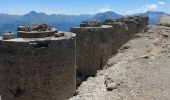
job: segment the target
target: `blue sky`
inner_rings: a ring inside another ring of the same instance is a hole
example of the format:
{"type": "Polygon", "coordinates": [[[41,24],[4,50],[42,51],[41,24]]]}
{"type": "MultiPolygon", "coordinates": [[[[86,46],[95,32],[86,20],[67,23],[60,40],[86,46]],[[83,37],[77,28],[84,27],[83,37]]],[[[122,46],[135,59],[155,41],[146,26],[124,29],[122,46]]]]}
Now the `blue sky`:
{"type": "Polygon", "coordinates": [[[116,12],[120,14],[126,15],[127,14],[132,14],[138,12],[138,13],[143,12],[150,10],[155,11],[163,11],[169,13],[170,13],[170,0],[0,0],[0,13],[15,14],[20,15],[25,14],[31,11],[44,12],[48,14],[72,14],[76,15],[81,14],[94,14],[99,12],[112,11],[116,12]]]}

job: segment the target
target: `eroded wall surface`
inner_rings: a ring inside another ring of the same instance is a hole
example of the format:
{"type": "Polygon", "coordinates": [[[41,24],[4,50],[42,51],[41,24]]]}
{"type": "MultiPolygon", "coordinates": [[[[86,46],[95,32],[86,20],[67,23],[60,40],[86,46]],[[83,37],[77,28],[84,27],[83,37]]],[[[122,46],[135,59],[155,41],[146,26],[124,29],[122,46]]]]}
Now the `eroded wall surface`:
{"type": "MultiPolygon", "coordinates": [[[[44,38],[37,40],[32,41],[18,38],[18,40],[15,39],[11,41],[5,40],[1,40],[0,43],[0,93],[2,96],[2,100],[59,100],[63,100],[67,99],[72,96],[75,91],[76,87],[76,67],[77,65],[77,72],[86,77],[93,76],[95,75],[97,71],[103,69],[108,59],[115,54],[120,47],[134,37],[136,33],[141,32],[148,24],[148,17],[127,17],[129,18],[120,19],[108,22],[101,23],[105,25],[102,25],[97,23],[93,24],[92,22],[88,25],[83,24],[83,27],[72,28],[71,31],[77,35],[75,40],[75,37],[69,38],[68,37],[55,39],[51,38],[44,38]],[[76,45],[74,44],[76,40],[76,45]]],[[[55,34],[57,36],[59,35],[55,34]]]]}
{"type": "MultiPolygon", "coordinates": [[[[71,32],[75,33],[77,36],[76,45],[77,43],[76,50],[77,64],[78,72],[85,76],[93,76],[96,74],[97,70],[99,70],[103,69],[104,66],[107,61],[112,55],[116,54],[117,50],[124,44],[134,37],[136,33],[141,32],[148,24],[148,17],[136,16],[134,17],[129,17],[121,19],[116,20],[108,21],[103,22],[104,25],[108,25],[113,27],[111,28],[102,28],[102,26],[94,26],[96,27],[82,24],[85,26],[83,27],[76,27],[71,29],[71,32]]],[[[88,22],[84,23],[87,24],[88,24],[88,22]]],[[[92,25],[91,23],[90,21],[90,25],[92,25]]]]}
{"type": "Polygon", "coordinates": [[[111,36],[112,32],[112,27],[110,26],[106,26],[108,27],[97,27],[95,28],[91,27],[85,28],[87,27],[73,28],[72,27],[71,32],[76,33],[76,54],[78,70],[80,73],[86,76],[94,76],[97,71],[97,70],[101,70],[104,66],[108,59],[111,57],[112,53],[112,38],[111,36]]]}
{"type": "Polygon", "coordinates": [[[18,38],[18,41],[17,39],[11,40],[2,40],[0,43],[0,92],[2,99],[3,100],[65,100],[71,97],[75,91],[76,89],[76,84],[75,79],[76,81],[75,54],[75,37],[65,37],[67,38],[63,38],[55,39],[57,38],[46,39],[42,39],[30,41],[26,39],[24,40],[18,38]]]}

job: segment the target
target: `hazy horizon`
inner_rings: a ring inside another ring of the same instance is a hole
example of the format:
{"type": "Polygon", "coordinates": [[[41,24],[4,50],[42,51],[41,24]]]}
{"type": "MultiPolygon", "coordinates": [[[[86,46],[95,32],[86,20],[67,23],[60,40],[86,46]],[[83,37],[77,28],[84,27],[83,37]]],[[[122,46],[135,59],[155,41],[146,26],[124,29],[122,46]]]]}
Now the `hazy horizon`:
{"type": "Polygon", "coordinates": [[[45,0],[43,1],[39,0],[33,1],[35,0],[1,0],[0,13],[14,15],[23,15],[28,13],[31,11],[41,12],[45,13],[49,15],[54,14],[64,14],[71,15],[90,14],[94,15],[92,14],[100,13],[108,11],[112,11],[122,15],[132,14],[137,13],[141,13],[149,11],[159,11],[163,12],[170,13],[169,7],[170,5],[170,1],[166,0],[126,0],[122,1],[104,0],[100,0],[102,1],[96,0],[86,0],[82,1],[78,0],[65,0],[49,1],[45,0]]]}
{"type": "Polygon", "coordinates": [[[117,1],[109,0],[61,0],[50,1],[44,0],[43,1],[39,0],[1,0],[0,7],[0,34],[11,31],[15,32],[18,26],[29,25],[36,23],[38,24],[45,23],[58,29],[62,31],[69,31],[71,27],[77,27],[83,21],[91,21],[89,20],[103,21],[107,19],[117,19],[123,17],[137,15],[147,16],[150,17],[149,20],[149,24],[152,25],[156,24],[161,16],[166,15],[170,15],[170,9],[169,11],[170,1],[166,0],[121,0],[117,1]],[[144,13],[148,11],[156,12],[154,13],[144,13]],[[113,12],[105,13],[107,11],[111,11],[113,12]],[[40,14],[38,13],[44,13],[48,15],[40,14]],[[160,12],[166,12],[164,13],[158,13],[160,12]],[[31,11],[35,11],[36,12],[31,12],[31,11]],[[58,15],[58,14],[62,14],[63,15],[58,15]],[[54,15],[51,14],[56,14],[54,15]]]}
{"type": "MultiPolygon", "coordinates": [[[[43,13],[47,15],[54,15],[52,14],[59,15],[71,15],[75,16],[84,15],[94,15],[94,16],[100,12],[93,14],[86,14],[88,13],[80,14],[66,14],[62,13],[54,14],[56,13],[49,14],[45,12],[31,11],[28,12],[24,14],[14,14],[4,13],[0,13],[1,14],[14,15],[18,16],[16,15],[20,16],[28,14],[32,12],[41,13],[43,13]]],[[[117,12],[113,11],[110,12],[113,12],[117,14],[118,14],[125,16],[129,14],[123,15],[125,14],[121,14],[117,12]]],[[[150,11],[153,12],[163,12],[167,14],[170,14],[170,13],[162,11],[150,11]]],[[[139,14],[137,13],[132,13],[134,14],[130,14],[128,15],[139,14]]],[[[141,12],[144,13],[149,12],[147,11],[145,12],[141,12]]],[[[100,13],[105,13],[106,12],[102,12],[100,13]]],[[[109,11],[105,11],[108,12],[109,12],[109,11]]]]}

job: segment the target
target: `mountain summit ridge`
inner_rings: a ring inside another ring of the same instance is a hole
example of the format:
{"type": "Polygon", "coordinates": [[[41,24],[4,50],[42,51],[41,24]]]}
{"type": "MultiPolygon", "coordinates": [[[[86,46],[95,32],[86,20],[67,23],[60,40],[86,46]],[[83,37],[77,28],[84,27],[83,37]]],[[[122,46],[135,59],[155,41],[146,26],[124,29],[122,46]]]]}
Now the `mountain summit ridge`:
{"type": "Polygon", "coordinates": [[[170,15],[170,14],[164,13],[166,12],[154,11],[148,11],[144,13],[139,13],[134,15],[138,15],[147,16],[150,18],[149,23],[151,25],[157,24],[157,23],[161,16],[166,15],[170,15]]]}
{"type": "MultiPolygon", "coordinates": [[[[46,23],[56,28],[57,28],[62,31],[69,31],[71,27],[74,27],[79,26],[80,22],[87,20],[95,20],[102,21],[106,19],[116,19],[124,16],[112,11],[110,11],[102,13],[98,13],[94,15],[88,14],[75,15],[59,14],[53,14],[49,15],[45,13],[41,12],[31,11],[30,12],[24,15],[14,15],[4,14],[0,14],[0,34],[4,32],[13,31],[15,32],[17,27],[21,25],[39,24],[46,23]]],[[[145,13],[135,14],[131,16],[138,15],[140,15],[149,16],[150,18],[149,24],[157,24],[155,23],[159,20],[160,16],[165,15],[170,15],[164,12],[153,12],[149,11],[145,13]]]]}

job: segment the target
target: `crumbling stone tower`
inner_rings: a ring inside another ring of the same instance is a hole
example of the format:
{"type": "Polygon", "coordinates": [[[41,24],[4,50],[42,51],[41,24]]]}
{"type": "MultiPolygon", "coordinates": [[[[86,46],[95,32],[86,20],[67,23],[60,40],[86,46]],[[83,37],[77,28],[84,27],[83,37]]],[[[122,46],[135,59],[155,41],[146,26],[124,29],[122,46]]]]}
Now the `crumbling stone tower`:
{"type": "Polygon", "coordinates": [[[71,31],[72,32],[76,33],[77,38],[76,39],[76,51],[77,63],[78,73],[80,73],[81,74],[77,76],[87,76],[93,76],[96,74],[97,70],[103,69],[104,66],[109,58],[119,50],[117,49],[120,49],[122,45],[129,41],[130,39],[134,37],[136,33],[141,32],[148,24],[148,17],[142,16],[136,16],[132,17],[123,18],[115,20],[110,19],[103,22],[93,22],[95,21],[87,22],[82,22],[79,27],[72,28],[71,31]]]}
{"type": "Polygon", "coordinates": [[[111,25],[113,29],[113,35],[112,33],[113,41],[112,39],[113,54],[115,54],[120,47],[121,49],[121,46],[127,42],[132,38],[136,35],[134,34],[141,32],[146,26],[147,28],[149,18],[144,16],[132,16],[134,17],[130,17],[118,19],[114,20],[116,19],[109,19],[104,21],[103,24],[106,25],[111,25]]]}
{"type": "Polygon", "coordinates": [[[89,76],[93,76],[96,74],[97,70],[99,70],[103,69],[104,66],[108,59],[111,57],[112,53],[112,39],[111,35],[112,31],[112,27],[107,25],[102,25],[102,23],[98,22],[82,22],[79,27],[72,28],[71,31],[72,32],[76,34],[76,52],[77,64],[78,72],[87,77],[89,76]]]}
{"type": "MultiPolygon", "coordinates": [[[[107,20],[103,23],[106,25],[111,25],[113,29],[111,36],[112,38],[112,53],[113,55],[117,53],[118,49],[125,43],[129,40],[131,31],[127,25],[128,24],[126,24],[123,22],[118,22],[114,20],[109,20],[111,21],[107,20]]],[[[134,31],[133,34],[135,31],[134,29],[134,31]]],[[[134,26],[135,28],[135,25],[134,26]]]]}
{"type": "Polygon", "coordinates": [[[35,26],[21,27],[18,28],[18,38],[10,39],[5,38],[5,39],[0,40],[0,93],[3,100],[65,100],[71,97],[75,91],[76,87],[76,81],[75,83],[76,77],[75,66],[75,34],[68,32],[59,32],[55,29],[51,28],[46,25],[42,25],[38,26],[34,25],[35,26]]]}

